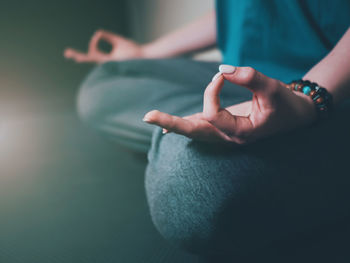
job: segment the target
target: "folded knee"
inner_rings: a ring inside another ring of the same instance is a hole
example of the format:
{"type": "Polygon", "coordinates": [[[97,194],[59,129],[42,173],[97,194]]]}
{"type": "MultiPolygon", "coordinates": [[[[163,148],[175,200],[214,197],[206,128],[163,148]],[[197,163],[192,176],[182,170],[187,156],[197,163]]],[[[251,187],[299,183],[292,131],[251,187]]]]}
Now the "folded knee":
{"type": "Polygon", "coordinates": [[[101,94],[95,89],[87,88],[83,86],[80,90],[78,94],[77,101],[77,111],[80,118],[83,122],[88,124],[89,125],[93,126],[103,118],[103,98],[101,98],[101,94]]]}
{"type": "MultiPolygon", "coordinates": [[[[228,246],[231,251],[242,249],[241,245],[248,241],[244,234],[246,227],[238,225],[246,219],[249,226],[253,215],[244,205],[249,205],[250,200],[247,196],[250,190],[246,188],[250,171],[239,166],[235,167],[225,162],[224,158],[215,158],[215,153],[202,151],[187,138],[170,133],[162,138],[154,138],[153,147],[149,155],[150,162],[147,168],[146,177],[146,190],[152,219],[159,232],[167,239],[190,251],[198,253],[209,253],[224,249],[228,246]]],[[[254,213],[261,213],[255,209],[254,213]]],[[[254,232],[253,227],[250,231],[254,232]]]]}
{"type": "Polygon", "coordinates": [[[168,164],[158,165],[149,164],[146,174],[146,191],[152,219],[156,227],[163,237],[181,247],[193,252],[198,252],[210,244],[213,228],[214,208],[210,199],[212,195],[209,189],[204,186],[200,178],[196,178],[196,174],[192,173],[191,168],[186,167],[174,160],[169,160],[168,164]]]}

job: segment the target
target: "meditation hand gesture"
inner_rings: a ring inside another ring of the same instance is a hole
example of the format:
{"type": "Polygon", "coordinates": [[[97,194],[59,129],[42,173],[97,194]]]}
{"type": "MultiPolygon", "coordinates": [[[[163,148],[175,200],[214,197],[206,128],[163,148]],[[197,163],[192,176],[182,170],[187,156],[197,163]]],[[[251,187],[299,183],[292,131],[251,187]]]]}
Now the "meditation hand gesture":
{"type": "Polygon", "coordinates": [[[68,59],[71,59],[78,63],[98,63],[98,64],[110,61],[118,61],[137,58],[142,58],[142,50],[141,46],[132,41],[115,34],[102,30],[98,30],[93,36],[90,41],[87,54],[68,47],[64,52],[64,56],[68,59]],[[101,40],[103,40],[111,44],[112,48],[111,52],[109,53],[104,52],[99,49],[98,45],[101,40]]]}
{"type": "Polygon", "coordinates": [[[145,115],[144,120],[148,123],[157,125],[163,128],[164,132],[174,132],[195,139],[207,141],[225,141],[240,144],[248,143],[267,136],[307,125],[313,122],[316,118],[316,110],[313,102],[311,98],[299,92],[294,92],[286,88],[287,85],[278,80],[270,78],[250,67],[234,67],[225,65],[221,67],[223,74],[216,75],[213,80],[207,87],[204,94],[203,112],[182,118],[164,113],[155,110],[150,112],[145,115]],[[225,108],[220,107],[219,95],[224,83],[224,79],[249,89],[253,94],[252,100],[225,108]]]}

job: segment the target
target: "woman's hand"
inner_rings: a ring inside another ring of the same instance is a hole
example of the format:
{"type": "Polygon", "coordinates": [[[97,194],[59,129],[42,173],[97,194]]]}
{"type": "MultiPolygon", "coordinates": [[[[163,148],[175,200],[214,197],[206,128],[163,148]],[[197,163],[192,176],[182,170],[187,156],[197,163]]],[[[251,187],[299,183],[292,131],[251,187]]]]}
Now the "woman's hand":
{"type": "Polygon", "coordinates": [[[78,63],[98,63],[98,64],[110,61],[117,61],[131,59],[142,58],[143,56],[142,47],[134,42],[113,33],[102,30],[98,30],[100,31],[95,32],[89,43],[88,52],[84,53],[71,48],[67,48],[64,52],[64,56],[68,59],[71,59],[78,63]],[[98,43],[102,40],[107,42],[113,47],[110,53],[102,52],[98,47],[98,43]]]}
{"type": "Polygon", "coordinates": [[[231,67],[231,74],[224,73],[208,85],[204,93],[204,97],[203,112],[182,118],[157,111],[151,111],[145,115],[144,120],[148,123],[157,125],[163,128],[165,132],[174,132],[195,139],[207,141],[225,141],[240,144],[248,143],[264,137],[310,124],[316,119],[316,110],[311,98],[299,92],[294,92],[287,89],[285,84],[278,80],[270,78],[250,67],[231,67]],[[248,88],[253,94],[252,100],[239,104],[231,106],[225,109],[220,107],[219,95],[224,83],[224,79],[241,86],[248,88]]]}

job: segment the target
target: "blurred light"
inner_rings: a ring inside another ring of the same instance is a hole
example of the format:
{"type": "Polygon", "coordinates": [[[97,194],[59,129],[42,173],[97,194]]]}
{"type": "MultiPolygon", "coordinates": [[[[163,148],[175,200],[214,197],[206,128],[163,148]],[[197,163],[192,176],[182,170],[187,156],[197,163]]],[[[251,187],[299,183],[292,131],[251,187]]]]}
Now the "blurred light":
{"type": "Polygon", "coordinates": [[[8,151],[10,147],[11,135],[11,131],[10,127],[9,122],[2,121],[0,124],[0,150],[1,156],[6,152],[8,151]]]}

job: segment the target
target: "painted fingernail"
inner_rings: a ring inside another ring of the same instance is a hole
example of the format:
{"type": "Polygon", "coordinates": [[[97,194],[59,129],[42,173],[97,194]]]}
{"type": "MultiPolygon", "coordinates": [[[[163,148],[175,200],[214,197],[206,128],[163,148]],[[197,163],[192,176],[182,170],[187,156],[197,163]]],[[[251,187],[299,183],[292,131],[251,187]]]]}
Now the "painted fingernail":
{"type": "Polygon", "coordinates": [[[217,73],[216,73],[212,79],[212,83],[213,82],[218,79],[221,75],[223,73],[219,72],[217,73]]]}
{"type": "Polygon", "coordinates": [[[219,72],[221,72],[223,74],[231,74],[235,72],[236,68],[234,66],[228,65],[223,65],[225,64],[219,66],[219,72]]]}
{"type": "Polygon", "coordinates": [[[150,119],[147,115],[149,114],[147,113],[143,118],[142,120],[145,122],[149,122],[150,120],[150,119]]]}

